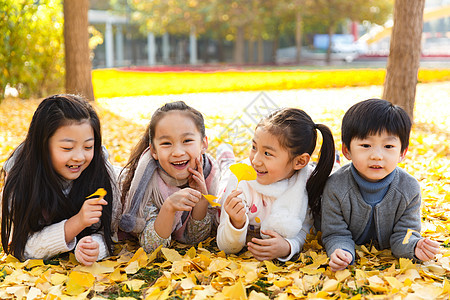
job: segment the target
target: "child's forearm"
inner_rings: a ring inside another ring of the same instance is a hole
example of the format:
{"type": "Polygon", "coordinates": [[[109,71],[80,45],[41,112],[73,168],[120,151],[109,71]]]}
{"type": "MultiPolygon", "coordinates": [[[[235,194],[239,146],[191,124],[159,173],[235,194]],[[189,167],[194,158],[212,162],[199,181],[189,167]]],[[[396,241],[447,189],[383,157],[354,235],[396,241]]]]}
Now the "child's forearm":
{"type": "Polygon", "coordinates": [[[192,211],[192,218],[196,220],[203,220],[206,216],[208,208],[208,202],[203,196],[198,203],[195,206],[192,211]]]}
{"type": "Polygon", "coordinates": [[[157,234],[162,238],[166,239],[170,237],[172,233],[173,224],[175,216],[175,212],[169,209],[167,206],[163,205],[161,208],[159,213],[155,220],[154,224],[154,228],[157,234]]]}
{"type": "Polygon", "coordinates": [[[65,237],[66,243],[68,243],[74,239],[78,234],[86,228],[82,223],[80,219],[79,214],[76,215],[67,220],[64,226],[65,237]]]}

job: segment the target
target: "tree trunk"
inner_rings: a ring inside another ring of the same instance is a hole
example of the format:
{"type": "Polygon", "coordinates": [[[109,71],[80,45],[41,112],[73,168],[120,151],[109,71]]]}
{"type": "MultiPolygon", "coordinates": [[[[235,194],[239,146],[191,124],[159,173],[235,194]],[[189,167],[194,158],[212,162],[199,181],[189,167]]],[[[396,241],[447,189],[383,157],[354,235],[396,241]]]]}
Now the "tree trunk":
{"type": "Polygon", "coordinates": [[[263,64],[264,62],[264,41],[262,37],[259,37],[257,43],[257,57],[258,64],[263,64]]]}
{"type": "Polygon", "coordinates": [[[248,61],[250,64],[254,63],[255,58],[254,51],[254,46],[255,42],[252,36],[248,42],[248,61]]]}
{"type": "Polygon", "coordinates": [[[234,62],[237,64],[243,64],[244,62],[245,42],[244,30],[244,26],[238,26],[237,29],[235,41],[234,56],[234,62]]]}
{"type": "Polygon", "coordinates": [[[277,51],[279,47],[280,33],[280,24],[278,20],[275,25],[274,37],[272,51],[272,63],[277,63],[277,51]]]}
{"type": "Polygon", "coordinates": [[[66,71],[66,92],[80,94],[87,98],[88,100],[93,101],[94,99],[91,72],[91,62],[89,56],[89,51],[88,16],[89,0],[64,0],[64,29],[65,49],[66,71]]]}
{"type": "Polygon", "coordinates": [[[387,69],[384,87],[383,98],[391,102],[404,108],[413,121],[413,115],[418,71],[420,63],[421,47],[421,40],[423,25],[423,13],[425,0],[419,0],[415,1],[413,6],[409,0],[396,0],[394,10],[394,24],[391,37],[390,46],[390,51],[387,64],[387,69]]]}
{"type": "Polygon", "coordinates": [[[331,64],[332,46],[332,38],[334,34],[335,30],[334,29],[334,25],[330,25],[328,29],[328,40],[329,42],[326,54],[326,64],[329,65],[331,64]]]}
{"type": "Polygon", "coordinates": [[[217,43],[218,43],[217,47],[217,51],[218,61],[221,62],[225,62],[225,52],[224,41],[225,37],[221,36],[219,36],[217,43]]]}
{"type": "Polygon", "coordinates": [[[302,29],[303,25],[301,8],[297,6],[296,17],[295,35],[296,51],[296,64],[300,64],[301,58],[302,37],[302,29]]]}

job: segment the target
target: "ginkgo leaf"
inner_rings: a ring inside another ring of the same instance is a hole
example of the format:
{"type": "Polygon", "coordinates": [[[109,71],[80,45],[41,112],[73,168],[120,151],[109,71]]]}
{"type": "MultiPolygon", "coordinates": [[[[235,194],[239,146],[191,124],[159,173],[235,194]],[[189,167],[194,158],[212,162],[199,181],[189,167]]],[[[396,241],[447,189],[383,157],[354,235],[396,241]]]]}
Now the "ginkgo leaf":
{"type": "Polygon", "coordinates": [[[139,291],[141,287],[145,284],[145,282],[144,280],[134,279],[132,280],[123,282],[128,288],[131,291],[139,291]]]}
{"type": "Polygon", "coordinates": [[[94,193],[86,197],[86,198],[90,198],[96,196],[98,196],[98,199],[99,201],[104,198],[104,197],[107,193],[105,189],[103,188],[98,188],[94,193]]]}
{"type": "Polygon", "coordinates": [[[267,261],[264,261],[265,264],[268,272],[270,273],[274,273],[278,272],[282,270],[282,268],[277,266],[271,262],[266,260],[267,261]]]}
{"type": "Polygon", "coordinates": [[[242,281],[238,280],[234,285],[224,287],[222,291],[223,295],[228,299],[247,299],[246,290],[245,286],[243,285],[242,281]]]}
{"type": "Polygon", "coordinates": [[[167,248],[162,248],[161,251],[166,259],[172,263],[176,261],[182,260],[182,257],[176,250],[167,248]]]}
{"type": "Polygon", "coordinates": [[[219,198],[213,195],[206,195],[202,194],[205,199],[209,202],[212,207],[219,206],[220,206],[222,205],[214,201],[215,200],[219,198]]]}
{"type": "Polygon", "coordinates": [[[411,237],[413,232],[417,232],[417,231],[412,229],[408,229],[406,234],[402,242],[402,244],[408,244],[409,242],[410,237],[411,237]]]}
{"type": "Polygon", "coordinates": [[[142,247],[140,247],[135,253],[131,259],[130,259],[129,263],[136,261],[138,262],[138,266],[142,268],[143,267],[147,265],[148,260],[148,256],[142,247]]]}
{"type": "Polygon", "coordinates": [[[251,180],[256,180],[257,176],[257,174],[253,167],[249,165],[242,163],[238,163],[230,166],[230,170],[237,178],[239,183],[242,180],[250,181],[251,180]]]}
{"type": "Polygon", "coordinates": [[[69,277],[66,283],[66,292],[67,294],[72,296],[76,296],[84,292],[89,288],[93,286],[95,279],[96,278],[92,275],[93,274],[74,271],[72,271],[69,275],[69,277]]]}

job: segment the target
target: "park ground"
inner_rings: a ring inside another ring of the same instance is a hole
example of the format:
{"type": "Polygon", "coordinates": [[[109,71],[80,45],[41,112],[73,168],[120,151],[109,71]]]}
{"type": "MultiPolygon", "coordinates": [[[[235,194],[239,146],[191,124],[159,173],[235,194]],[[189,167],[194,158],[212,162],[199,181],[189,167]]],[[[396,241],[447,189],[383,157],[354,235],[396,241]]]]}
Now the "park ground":
{"type": "MultiPolygon", "coordinates": [[[[346,270],[334,273],[328,269],[326,256],[317,236],[311,236],[298,258],[290,262],[258,262],[247,252],[226,256],[216,248],[214,237],[194,247],[177,244],[171,249],[160,249],[147,255],[131,241],[116,246],[116,255],[91,267],[81,267],[70,254],[48,261],[33,260],[22,262],[1,253],[0,258],[0,298],[55,299],[75,298],[148,299],[204,299],[208,297],[218,299],[266,299],[270,298],[287,299],[301,298],[318,299],[448,299],[450,292],[450,223],[450,201],[450,81],[436,83],[418,84],[414,125],[407,157],[400,165],[418,179],[423,191],[422,234],[442,243],[441,251],[436,260],[420,265],[406,259],[395,259],[388,250],[380,251],[368,246],[359,248],[357,263],[346,270]]],[[[166,102],[182,100],[204,113],[211,154],[218,142],[227,141],[223,131],[252,101],[261,97],[260,91],[207,93],[109,98],[98,98],[95,106],[101,117],[104,141],[114,165],[123,166],[128,158],[131,149],[142,133],[153,111],[166,102]]],[[[280,107],[290,106],[301,108],[308,112],[316,123],[324,123],[332,129],[338,149],[340,145],[340,122],[345,111],[354,103],[368,98],[381,97],[382,87],[376,86],[328,89],[308,89],[284,91],[267,91],[262,95],[280,107]]],[[[39,100],[6,99],[0,106],[0,166],[25,136],[30,120],[39,100]]],[[[239,149],[239,156],[243,158],[247,154],[239,149]]]]}

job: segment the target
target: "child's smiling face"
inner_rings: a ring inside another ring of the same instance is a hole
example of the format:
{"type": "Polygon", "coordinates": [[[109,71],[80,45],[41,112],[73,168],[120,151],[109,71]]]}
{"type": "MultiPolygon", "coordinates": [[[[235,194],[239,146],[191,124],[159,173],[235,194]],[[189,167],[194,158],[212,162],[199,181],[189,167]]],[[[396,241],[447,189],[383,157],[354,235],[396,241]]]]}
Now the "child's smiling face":
{"type": "Polygon", "coordinates": [[[288,150],[281,146],[278,140],[278,138],[263,128],[259,126],[255,131],[249,158],[253,168],[257,171],[257,182],[261,184],[266,185],[291,177],[295,171],[293,161],[290,157],[288,150]]]}
{"type": "Polygon", "coordinates": [[[92,127],[87,120],[80,123],[75,123],[63,126],[57,129],[53,135],[49,138],[49,149],[52,165],[55,171],[62,177],[67,180],[74,180],[78,178],[84,170],[88,167],[92,160],[94,155],[94,132],[92,127]]]}
{"type": "Polygon", "coordinates": [[[180,111],[171,111],[159,120],[155,127],[155,136],[153,137],[151,150],[153,158],[158,161],[163,169],[172,177],[179,180],[187,179],[190,175],[188,168],[196,169],[196,165],[195,158],[200,159],[201,154],[205,153],[208,145],[206,137],[202,137],[200,132],[195,123],[188,113],[180,111]]]}
{"type": "Polygon", "coordinates": [[[350,143],[350,147],[348,149],[344,144],[342,149],[343,153],[347,159],[351,160],[359,175],[366,180],[370,182],[376,182],[381,180],[391,173],[396,167],[398,163],[402,161],[406,154],[406,150],[402,152],[401,149],[401,142],[398,136],[393,135],[384,131],[375,135],[370,135],[363,139],[353,138],[350,143]]]}

